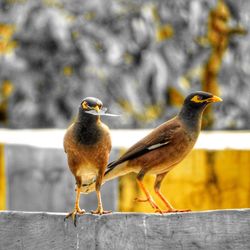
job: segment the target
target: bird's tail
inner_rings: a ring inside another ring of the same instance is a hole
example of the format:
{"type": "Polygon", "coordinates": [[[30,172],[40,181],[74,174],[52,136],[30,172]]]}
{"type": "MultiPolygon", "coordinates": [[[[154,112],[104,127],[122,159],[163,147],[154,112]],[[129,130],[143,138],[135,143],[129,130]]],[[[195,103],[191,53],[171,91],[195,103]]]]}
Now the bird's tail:
{"type": "MultiPolygon", "coordinates": [[[[117,177],[122,176],[129,173],[134,171],[134,168],[133,170],[127,166],[127,162],[117,165],[114,166],[114,164],[112,161],[107,167],[107,169],[103,178],[103,180],[102,184],[103,184],[107,181],[111,180],[117,177]]],[[[84,193],[89,193],[95,191],[95,181],[92,182],[92,183],[81,187],[81,192],[84,193]]]]}

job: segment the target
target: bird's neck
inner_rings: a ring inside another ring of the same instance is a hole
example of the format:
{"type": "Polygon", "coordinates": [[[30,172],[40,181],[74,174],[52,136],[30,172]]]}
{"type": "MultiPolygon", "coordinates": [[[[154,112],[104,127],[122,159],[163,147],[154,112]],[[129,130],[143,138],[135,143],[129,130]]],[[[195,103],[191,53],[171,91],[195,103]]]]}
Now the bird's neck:
{"type": "Polygon", "coordinates": [[[205,106],[203,107],[195,108],[195,109],[188,105],[183,105],[183,106],[178,115],[178,116],[183,122],[187,128],[190,132],[200,132],[201,127],[202,115],[205,108],[205,106]]]}
{"type": "Polygon", "coordinates": [[[79,109],[77,120],[76,122],[81,123],[82,126],[85,126],[96,125],[99,120],[100,120],[100,116],[93,115],[85,112],[80,108],[79,109]]]}
{"type": "Polygon", "coordinates": [[[86,113],[83,110],[79,109],[79,111],[77,119],[75,123],[74,130],[75,137],[76,139],[80,144],[89,145],[95,144],[98,140],[100,136],[101,132],[98,125],[100,122],[100,117],[86,113]]]}

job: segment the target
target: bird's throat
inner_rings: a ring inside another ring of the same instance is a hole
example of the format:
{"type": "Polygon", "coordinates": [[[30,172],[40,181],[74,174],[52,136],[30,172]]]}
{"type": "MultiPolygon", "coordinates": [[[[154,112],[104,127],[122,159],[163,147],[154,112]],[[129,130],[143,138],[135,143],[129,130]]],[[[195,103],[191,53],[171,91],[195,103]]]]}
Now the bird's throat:
{"type": "Polygon", "coordinates": [[[205,108],[205,105],[204,107],[196,108],[191,107],[193,106],[184,105],[181,110],[178,116],[180,116],[179,117],[185,125],[187,129],[191,132],[198,132],[199,134],[201,127],[202,115],[205,108]]]}
{"type": "Polygon", "coordinates": [[[79,110],[79,111],[76,123],[75,121],[74,131],[74,135],[77,142],[84,145],[94,145],[99,139],[101,135],[101,130],[100,130],[98,125],[100,122],[100,117],[89,114],[81,110],[79,110]]]}

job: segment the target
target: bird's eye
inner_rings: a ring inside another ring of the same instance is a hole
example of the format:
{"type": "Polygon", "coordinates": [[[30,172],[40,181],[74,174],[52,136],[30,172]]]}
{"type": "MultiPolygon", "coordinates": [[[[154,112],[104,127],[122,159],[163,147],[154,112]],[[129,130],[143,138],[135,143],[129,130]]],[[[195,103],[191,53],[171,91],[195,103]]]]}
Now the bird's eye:
{"type": "Polygon", "coordinates": [[[204,101],[201,96],[197,95],[196,95],[190,100],[196,103],[200,103],[204,102],[204,101]]]}
{"type": "Polygon", "coordinates": [[[87,102],[85,100],[82,104],[82,108],[85,110],[89,109],[89,106],[87,102]]]}

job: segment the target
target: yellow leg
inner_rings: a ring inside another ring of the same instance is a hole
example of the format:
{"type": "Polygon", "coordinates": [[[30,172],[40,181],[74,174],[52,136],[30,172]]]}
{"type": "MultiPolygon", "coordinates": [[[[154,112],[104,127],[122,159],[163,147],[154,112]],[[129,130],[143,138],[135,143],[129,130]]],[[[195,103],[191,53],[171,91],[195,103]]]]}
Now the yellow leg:
{"type": "Polygon", "coordinates": [[[171,210],[175,210],[171,204],[170,204],[168,200],[166,200],[166,199],[159,191],[155,191],[156,193],[163,202],[168,209],[168,210],[173,211],[171,210]]]}
{"type": "Polygon", "coordinates": [[[65,219],[70,218],[68,217],[72,217],[75,227],[76,225],[76,215],[79,214],[84,214],[85,212],[85,210],[81,210],[79,205],[80,197],[80,189],[78,186],[76,189],[76,197],[74,210],[65,217],[65,219]]]}
{"type": "Polygon", "coordinates": [[[92,214],[97,214],[101,215],[104,214],[111,213],[111,211],[104,211],[101,198],[101,193],[100,191],[103,177],[104,173],[104,168],[102,168],[104,167],[100,168],[96,181],[96,186],[95,186],[97,197],[98,205],[96,210],[95,211],[91,211],[92,214]]]}
{"type": "Polygon", "coordinates": [[[189,209],[185,209],[181,210],[175,209],[163,195],[161,194],[160,189],[161,184],[163,180],[167,173],[168,172],[164,172],[166,173],[158,174],[156,177],[154,188],[155,193],[156,193],[161,200],[167,208],[167,210],[163,210],[162,213],[179,212],[185,212],[190,211],[189,209]]]}
{"type": "Polygon", "coordinates": [[[158,191],[156,191],[156,193],[163,202],[167,208],[167,210],[163,210],[162,212],[164,213],[179,212],[188,212],[192,210],[188,209],[175,209],[163,195],[158,191]]]}
{"type": "Polygon", "coordinates": [[[111,213],[111,211],[104,211],[102,203],[100,190],[99,190],[95,192],[97,193],[98,206],[97,209],[95,211],[91,211],[92,214],[99,214],[99,215],[111,213]]]}
{"type": "Polygon", "coordinates": [[[141,189],[146,196],[146,199],[144,199],[136,198],[135,200],[139,202],[149,202],[153,209],[155,209],[155,213],[156,212],[162,213],[161,209],[159,207],[155,202],[142,182],[143,181],[141,181],[137,179],[138,184],[141,189]]]}

